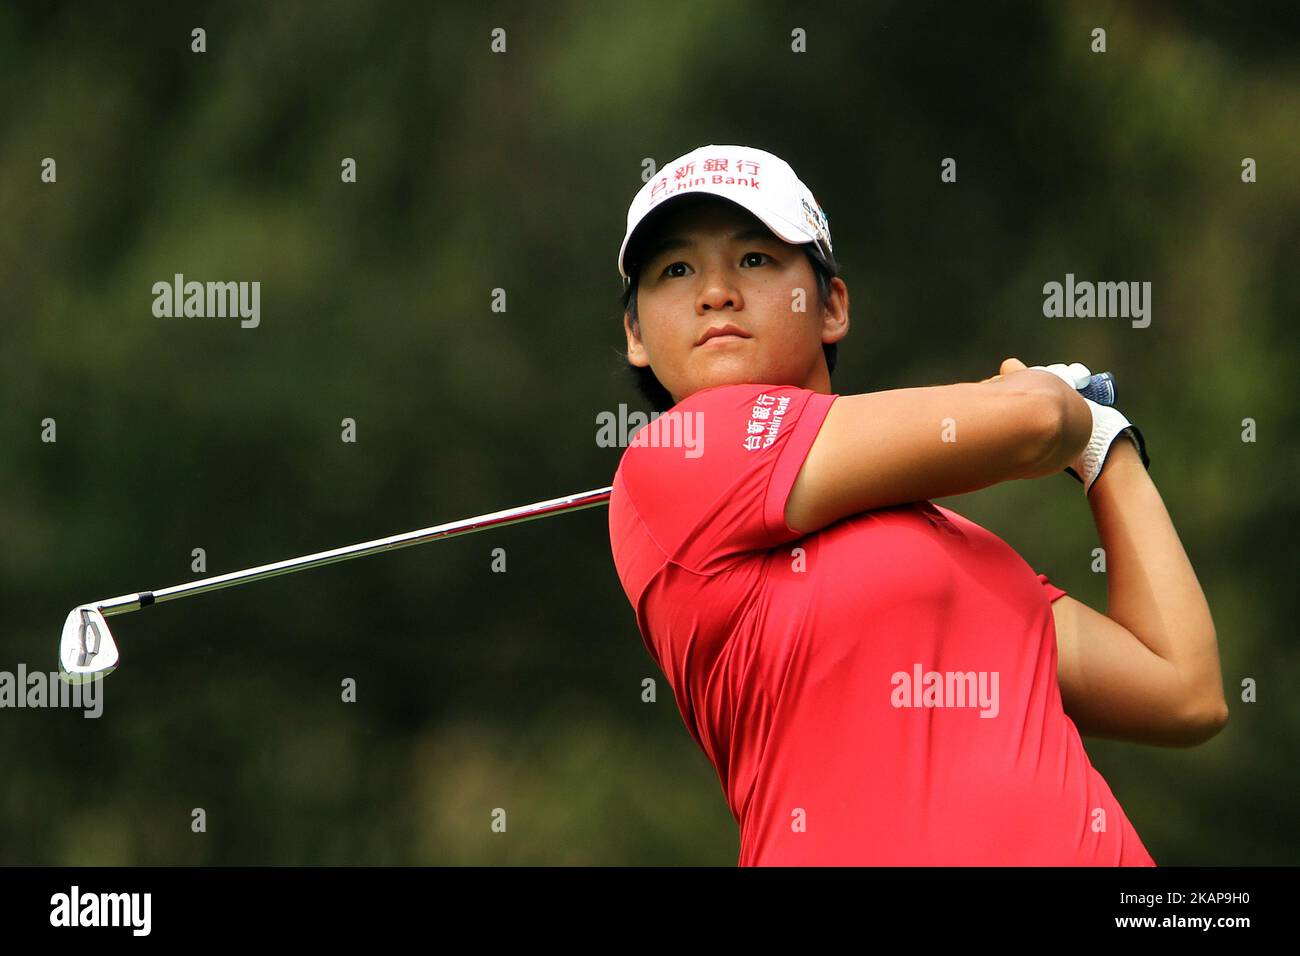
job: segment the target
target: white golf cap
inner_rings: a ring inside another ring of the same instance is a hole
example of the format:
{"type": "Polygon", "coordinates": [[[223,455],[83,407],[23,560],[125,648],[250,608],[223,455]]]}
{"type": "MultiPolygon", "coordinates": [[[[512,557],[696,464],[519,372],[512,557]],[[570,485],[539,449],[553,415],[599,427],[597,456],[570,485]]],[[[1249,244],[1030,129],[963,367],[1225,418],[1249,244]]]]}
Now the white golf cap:
{"type": "Polygon", "coordinates": [[[735,202],[756,216],[780,239],[794,244],[813,243],[815,254],[824,261],[830,257],[832,249],[828,218],[809,189],[798,177],[788,163],[771,153],[757,148],[737,145],[705,145],[664,165],[661,171],[643,185],[629,206],[626,232],[618,255],[618,268],[626,286],[630,281],[624,258],[634,232],[649,214],[671,198],[693,193],[711,194],[735,202]]]}

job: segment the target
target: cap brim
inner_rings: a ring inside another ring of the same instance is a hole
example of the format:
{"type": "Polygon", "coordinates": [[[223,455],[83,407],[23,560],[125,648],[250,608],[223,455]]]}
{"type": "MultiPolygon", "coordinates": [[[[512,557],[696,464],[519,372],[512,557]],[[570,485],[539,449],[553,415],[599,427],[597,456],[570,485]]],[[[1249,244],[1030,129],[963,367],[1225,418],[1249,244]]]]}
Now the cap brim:
{"type": "Polygon", "coordinates": [[[664,210],[681,204],[681,200],[709,197],[724,201],[743,210],[756,218],[781,240],[795,245],[810,244],[810,239],[782,217],[755,210],[731,197],[705,185],[683,190],[664,200],[649,211],[645,215],[624,239],[619,254],[619,269],[626,285],[630,278],[629,267],[634,268],[638,265],[635,259],[629,259],[627,253],[634,250],[634,241],[645,234],[645,227],[661,218],[664,210]]]}

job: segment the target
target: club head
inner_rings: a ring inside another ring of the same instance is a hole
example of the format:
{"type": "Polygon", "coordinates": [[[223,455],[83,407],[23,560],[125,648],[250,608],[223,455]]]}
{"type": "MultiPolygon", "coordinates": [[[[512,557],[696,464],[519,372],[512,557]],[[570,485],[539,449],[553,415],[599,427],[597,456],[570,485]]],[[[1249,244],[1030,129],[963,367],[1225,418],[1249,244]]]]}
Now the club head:
{"type": "Polygon", "coordinates": [[[60,677],[68,683],[85,683],[115,670],[119,662],[119,651],[103,616],[97,608],[84,606],[75,609],[67,616],[62,633],[60,649],[60,677]]]}

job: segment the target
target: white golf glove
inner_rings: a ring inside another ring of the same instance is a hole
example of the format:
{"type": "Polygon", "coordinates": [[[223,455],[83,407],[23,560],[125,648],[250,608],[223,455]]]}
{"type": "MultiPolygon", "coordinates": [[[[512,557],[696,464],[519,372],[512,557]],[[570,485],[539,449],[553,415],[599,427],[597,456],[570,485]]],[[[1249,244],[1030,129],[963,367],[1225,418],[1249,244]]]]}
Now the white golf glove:
{"type": "Polygon", "coordinates": [[[1111,406],[1106,406],[1085,398],[1092,413],[1093,427],[1090,439],[1080,454],[1065,471],[1083,484],[1086,496],[1101,473],[1110,450],[1117,438],[1123,434],[1133,441],[1145,468],[1149,468],[1149,459],[1142,434],[1119,410],[1111,406]]]}
{"type": "MultiPolygon", "coordinates": [[[[1083,484],[1086,497],[1101,472],[1110,450],[1117,437],[1124,434],[1133,442],[1145,467],[1149,469],[1149,459],[1141,431],[1113,406],[1107,406],[1085,398],[1092,413],[1093,429],[1089,442],[1065,471],[1083,484]]],[[[1058,364],[1030,367],[1057,375],[1077,390],[1086,385],[1091,376],[1089,369],[1080,363],[1058,364]]]]}

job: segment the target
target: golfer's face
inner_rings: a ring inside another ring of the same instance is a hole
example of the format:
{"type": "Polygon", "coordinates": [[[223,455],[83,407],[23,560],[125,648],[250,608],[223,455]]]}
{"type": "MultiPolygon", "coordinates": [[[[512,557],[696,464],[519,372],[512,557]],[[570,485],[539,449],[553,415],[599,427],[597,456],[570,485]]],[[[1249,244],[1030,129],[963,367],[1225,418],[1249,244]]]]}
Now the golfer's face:
{"type": "Polygon", "coordinates": [[[678,215],[669,214],[651,237],[639,279],[638,298],[639,340],[629,332],[629,359],[639,365],[650,365],[658,379],[677,401],[705,387],[752,382],[807,385],[822,361],[822,325],[814,271],[800,247],[777,239],[757,218],[732,203],[721,202],[684,208],[678,215]],[[734,325],[740,334],[700,340],[713,326],[734,325]]]}

